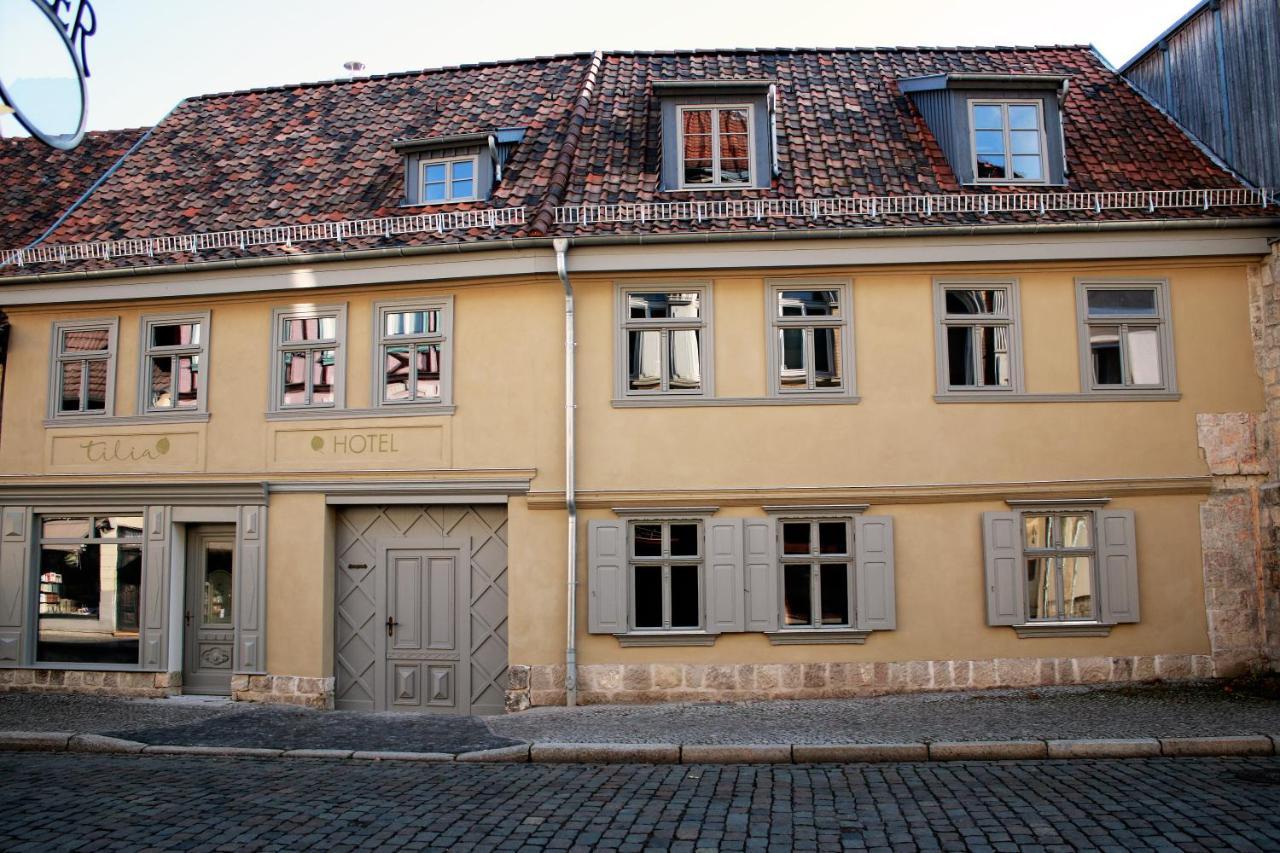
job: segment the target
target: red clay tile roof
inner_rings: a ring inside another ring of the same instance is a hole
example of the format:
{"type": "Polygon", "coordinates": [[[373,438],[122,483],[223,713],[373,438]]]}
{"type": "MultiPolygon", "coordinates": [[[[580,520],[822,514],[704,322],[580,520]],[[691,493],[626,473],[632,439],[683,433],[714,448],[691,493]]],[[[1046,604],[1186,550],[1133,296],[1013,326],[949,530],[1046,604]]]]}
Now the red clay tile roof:
{"type": "Polygon", "coordinates": [[[7,248],[22,247],[36,239],[79,199],[144,133],[145,128],[86,133],[82,144],[72,151],[54,150],[30,137],[0,139],[0,246],[7,248]]]}
{"type": "MultiPolygon", "coordinates": [[[[557,225],[552,208],[565,204],[971,192],[1053,192],[1055,188],[961,188],[918,111],[896,84],[900,78],[948,72],[1046,74],[1070,77],[1063,121],[1071,191],[1137,190],[1236,187],[1240,184],[1107,66],[1090,47],[1077,47],[1016,48],[785,49],[584,54],[496,63],[199,97],[183,102],[46,243],[67,244],[94,240],[191,234],[261,226],[347,220],[476,207],[525,207],[524,224],[313,243],[298,248],[313,252],[548,235],[851,228],[893,225],[1126,220],[1272,215],[1256,208],[1075,212],[858,216],[557,225]],[[655,80],[775,80],[778,94],[778,175],[769,189],[690,193],[660,192],[661,117],[650,86],[655,80]],[[403,209],[403,162],[392,141],[488,131],[502,127],[526,128],[490,199],[483,204],[403,209]]],[[[279,245],[76,262],[75,270],[286,254],[279,245]]],[[[5,268],[3,274],[65,271],[67,263],[5,268]]]]}

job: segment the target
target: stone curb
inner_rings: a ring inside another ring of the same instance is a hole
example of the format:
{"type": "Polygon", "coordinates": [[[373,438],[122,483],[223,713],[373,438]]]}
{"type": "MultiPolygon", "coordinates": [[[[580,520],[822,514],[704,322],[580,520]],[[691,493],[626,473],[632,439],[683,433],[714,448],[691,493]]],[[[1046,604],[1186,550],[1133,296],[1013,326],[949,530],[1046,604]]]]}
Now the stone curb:
{"type": "Polygon", "coordinates": [[[171,745],[146,746],[141,752],[147,754],[180,755],[193,755],[219,757],[260,757],[265,758],[278,757],[284,754],[285,750],[264,748],[210,746],[171,745]]]}
{"type": "Polygon", "coordinates": [[[454,755],[447,753],[407,752],[403,751],[355,751],[350,754],[350,758],[357,760],[386,761],[404,761],[437,763],[454,761],[454,755]]]}
{"type": "Polygon", "coordinates": [[[500,763],[526,763],[530,760],[531,744],[520,744],[514,746],[466,752],[451,756],[452,759],[461,762],[500,763]]]}
{"type": "Polygon", "coordinates": [[[1156,739],[1080,739],[1076,740],[1047,740],[1047,752],[1049,758],[1109,758],[1152,757],[1161,755],[1161,742],[1156,739]]]}
{"type": "Polygon", "coordinates": [[[68,740],[66,748],[68,752],[108,753],[120,753],[133,754],[140,753],[147,748],[146,743],[95,734],[73,734],[68,740]]]}
{"type": "Polygon", "coordinates": [[[928,746],[924,743],[886,743],[882,744],[795,744],[792,749],[794,763],[873,763],[896,762],[922,762],[928,760],[928,746]]]}
{"type": "Polygon", "coordinates": [[[681,758],[681,747],[676,744],[579,743],[578,743],[533,743],[530,749],[529,761],[547,763],[615,763],[670,764],[679,763],[681,758]]]}
{"type": "Polygon", "coordinates": [[[792,745],[778,745],[688,744],[680,746],[680,762],[686,764],[747,764],[792,763],[792,745]]]}
{"type": "Polygon", "coordinates": [[[930,743],[928,747],[929,759],[933,761],[976,760],[1011,760],[1044,758],[1048,756],[1046,742],[1041,740],[1010,740],[1006,741],[943,741],[930,743]]]}
{"type": "Polygon", "coordinates": [[[1237,736],[1178,738],[1160,738],[1162,754],[1168,756],[1254,756],[1275,754],[1275,744],[1269,736],[1237,736]]]}
{"type": "Polygon", "coordinates": [[[69,740],[73,733],[69,732],[45,732],[5,731],[0,733],[0,749],[11,751],[65,751],[69,740]]]}

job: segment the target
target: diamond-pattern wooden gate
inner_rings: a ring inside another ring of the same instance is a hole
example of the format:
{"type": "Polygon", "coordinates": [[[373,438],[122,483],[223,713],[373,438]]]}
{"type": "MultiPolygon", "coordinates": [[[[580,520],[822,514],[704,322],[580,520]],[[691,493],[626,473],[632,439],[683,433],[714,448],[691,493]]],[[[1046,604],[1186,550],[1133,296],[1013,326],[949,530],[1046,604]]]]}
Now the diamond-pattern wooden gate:
{"type": "Polygon", "coordinates": [[[469,602],[469,614],[456,614],[463,633],[469,684],[456,709],[462,713],[489,714],[503,711],[508,661],[508,617],[506,508],[500,505],[354,506],[339,511],[336,525],[335,646],[336,707],[357,710],[396,710],[379,686],[378,670],[385,666],[384,625],[387,603],[378,599],[385,586],[379,579],[385,568],[381,563],[383,549],[400,541],[470,540],[469,571],[461,573],[469,584],[464,600],[469,602]]]}

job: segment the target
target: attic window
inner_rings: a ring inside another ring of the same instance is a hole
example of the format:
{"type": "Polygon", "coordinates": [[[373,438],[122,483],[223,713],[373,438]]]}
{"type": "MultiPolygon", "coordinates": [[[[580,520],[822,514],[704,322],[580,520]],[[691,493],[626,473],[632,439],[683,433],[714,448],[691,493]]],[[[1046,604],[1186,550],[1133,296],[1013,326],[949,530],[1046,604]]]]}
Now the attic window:
{"type": "Polygon", "coordinates": [[[662,124],[662,188],[668,191],[767,188],[777,172],[774,115],[777,94],[772,81],[757,79],[704,79],[700,80],[660,80],[652,82],[652,91],[659,104],[662,124]]]}
{"type": "Polygon", "coordinates": [[[749,104],[726,106],[683,106],[679,108],[680,124],[681,180],[682,187],[740,187],[752,185],[751,151],[752,108],[749,104]]]}
{"type": "Polygon", "coordinates": [[[445,136],[397,140],[391,145],[403,158],[405,180],[402,204],[407,206],[452,204],[487,200],[502,181],[506,165],[524,136],[523,128],[500,128],[495,130],[445,136]]]}
{"type": "Polygon", "coordinates": [[[420,200],[426,204],[448,203],[477,200],[477,156],[450,159],[434,160],[420,160],[421,172],[420,200]]]}
{"type": "Polygon", "coordinates": [[[969,104],[971,121],[976,181],[982,182],[1042,182],[1045,178],[1044,160],[1045,148],[1041,102],[1037,100],[992,102],[971,100],[969,104]]]}

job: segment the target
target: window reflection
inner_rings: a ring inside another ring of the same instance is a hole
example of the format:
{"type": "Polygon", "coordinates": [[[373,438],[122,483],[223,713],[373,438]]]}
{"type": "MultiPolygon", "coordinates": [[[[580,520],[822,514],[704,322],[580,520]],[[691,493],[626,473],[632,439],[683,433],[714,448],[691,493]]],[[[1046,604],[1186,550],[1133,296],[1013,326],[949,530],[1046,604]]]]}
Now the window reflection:
{"type": "Polygon", "coordinates": [[[1067,511],[1048,513],[1025,513],[1022,519],[1025,568],[1027,617],[1029,621],[1095,619],[1093,527],[1094,517],[1092,513],[1067,511]]]}

